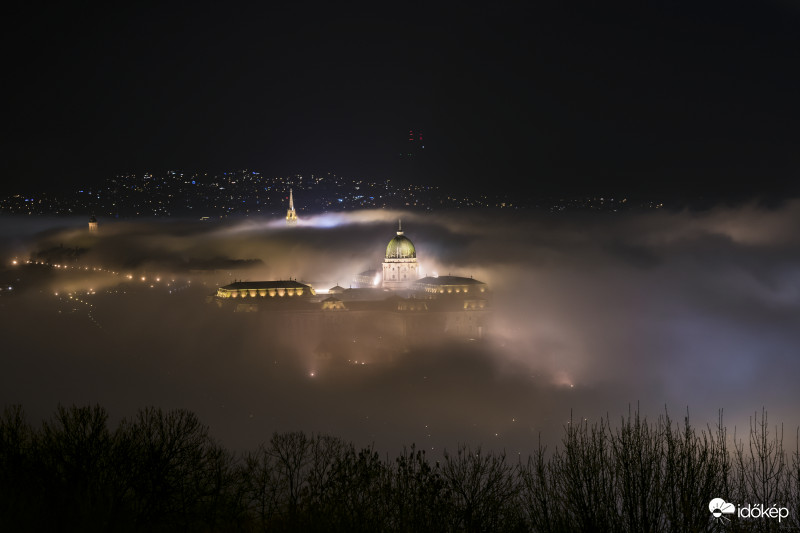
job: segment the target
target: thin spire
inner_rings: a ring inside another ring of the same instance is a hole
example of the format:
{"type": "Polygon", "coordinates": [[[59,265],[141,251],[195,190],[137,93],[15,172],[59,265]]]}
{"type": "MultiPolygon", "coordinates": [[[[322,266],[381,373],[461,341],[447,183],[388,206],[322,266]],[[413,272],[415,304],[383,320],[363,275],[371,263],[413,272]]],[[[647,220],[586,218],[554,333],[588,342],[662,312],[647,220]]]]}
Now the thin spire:
{"type": "Polygon", "coordinates": [[[287,225],[293,225],[297,223],[297,217],[294,206],[293,199],[293,191],[290,187],[289,205],[289,209],[287,210],[286,221],[287,225]]]}
{"type": "Polygon", "coordinates": [[[402,224],[400,219],[398,219],[398,228],[397,235],[402,235],[403,233],[402,228],[402,224]]]}

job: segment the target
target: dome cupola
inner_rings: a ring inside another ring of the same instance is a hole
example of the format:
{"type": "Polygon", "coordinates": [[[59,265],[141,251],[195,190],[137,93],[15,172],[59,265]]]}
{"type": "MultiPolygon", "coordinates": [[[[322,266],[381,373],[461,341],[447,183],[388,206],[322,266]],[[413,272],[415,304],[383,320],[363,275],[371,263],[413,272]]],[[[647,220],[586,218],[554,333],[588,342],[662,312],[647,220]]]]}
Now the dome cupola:
{"type": "Polygon", "coordinates": [[[391,240],[387,245],[385,257],[387,259],[403,259],[416,258],[416,250],[411,240],[404,236],[402,229],[401,222],[398,220],[398,229],[396,237],[391,240]]]}

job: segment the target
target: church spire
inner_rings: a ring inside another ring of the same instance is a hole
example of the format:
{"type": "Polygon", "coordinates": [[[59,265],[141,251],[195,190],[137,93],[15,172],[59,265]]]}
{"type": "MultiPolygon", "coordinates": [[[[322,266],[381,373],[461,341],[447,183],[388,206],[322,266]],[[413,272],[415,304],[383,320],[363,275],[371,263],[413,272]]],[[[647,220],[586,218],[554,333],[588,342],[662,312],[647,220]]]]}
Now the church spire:
{"type": "Polygon", "coordinates": [[[399,218],[398,220],[398,228],[397,235],[403,235],[401,220],[399,218]]]}
{"type": "Polygon", "coordinates": [[[287,210],[286,221],[287,225],[293,225],[297,223],[297,217],[294,206],[293,201],[293,192],[290,187],[289,204],[289,209],[287,210]]]}

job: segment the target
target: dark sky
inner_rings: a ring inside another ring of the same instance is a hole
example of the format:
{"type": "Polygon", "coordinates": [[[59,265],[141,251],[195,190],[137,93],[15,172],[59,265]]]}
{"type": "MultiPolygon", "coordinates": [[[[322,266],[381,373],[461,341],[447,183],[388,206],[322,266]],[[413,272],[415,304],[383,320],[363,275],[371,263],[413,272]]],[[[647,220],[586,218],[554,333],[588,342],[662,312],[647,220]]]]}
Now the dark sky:
{"type": "Polygon", "coordinates": [[[736,197],[757,195],[782,196],[798,193],[800,94],[800,10],[793,2],[761,2],[741,5],[719,2],[647,2],[517,6],[393,3],[357,9],[334,5],[263,2],[254,7],[196,4],[149,7],[128,4],[95,12],[78,3],[19,5],[4,15],[3,30],[5,108],[0,169],[4,190],[75,187],[121,172],[254,168],[270,174],[322,171],[374,179],[438,183],[447,187],[527,189],[546,194],[644,193],[736,197]],[[412,163],[399,158],[410,129],[424,132],[426,151],[412,163]]]}

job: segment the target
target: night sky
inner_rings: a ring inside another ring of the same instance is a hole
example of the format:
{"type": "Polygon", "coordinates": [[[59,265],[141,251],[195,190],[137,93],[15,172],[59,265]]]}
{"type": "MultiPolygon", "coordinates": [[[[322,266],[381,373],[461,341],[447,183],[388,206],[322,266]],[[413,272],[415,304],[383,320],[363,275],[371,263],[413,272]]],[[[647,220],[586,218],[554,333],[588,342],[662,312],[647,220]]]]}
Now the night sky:
{"type": "Polygon", "coordinates": [[[130,4],[94,11],[78,3],[18,5],[4,14],[3,32],[5,104],[0,168],[3,192],[72,189],[119,173],[169,170],[204,171],[251,168],[270,174],[329,172],[372,180],[388,179],[480,191],[496,187],[547,194],[625,194],[703,196],[721,200],[795,195],[800,158],[800,68],[800,8],[788,1],[731,5],[726,2],[649,2],[517,6],[397,3],[352,8],[336,5],[260,3],[257,7],[194,4],[147,7],[130,4]],[[406,148],[409,129],[423,132],[426,150],[411,161],[398,156],[406,148]]]}

